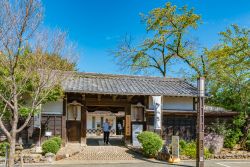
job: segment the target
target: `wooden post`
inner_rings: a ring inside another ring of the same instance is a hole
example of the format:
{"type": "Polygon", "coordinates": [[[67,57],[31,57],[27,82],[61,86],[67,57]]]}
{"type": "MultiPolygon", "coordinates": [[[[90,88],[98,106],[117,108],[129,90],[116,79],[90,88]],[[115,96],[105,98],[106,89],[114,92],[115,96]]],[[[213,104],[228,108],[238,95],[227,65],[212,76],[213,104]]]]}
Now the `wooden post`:
{"type": "Polygon", "coordinates": [[[204,167],[204,107],[205,89],[205,78],[198,78],[197,82],[198,90],[198,97],[197,114],[197,138],[196,155],[196,167],[204,167]]]}
{"type": "Polygon", "coordinates": [[[87,117],[86,102],[86,98],[84,93],[82,96],[82,100],[81,104],[82,102],[81,111],[81,137],[80,141],[81,145],[86,145],[86,138],[87,122],[87,117]]]}
{"type": "Polygon", "coordinates": [[[63,114],[61,118],[61,129],[62,145],[65,146],[67,142],[66,124],[66,119],[67,103],[67,94],[65,94],[65,97],[63,99],[63,114]]]}

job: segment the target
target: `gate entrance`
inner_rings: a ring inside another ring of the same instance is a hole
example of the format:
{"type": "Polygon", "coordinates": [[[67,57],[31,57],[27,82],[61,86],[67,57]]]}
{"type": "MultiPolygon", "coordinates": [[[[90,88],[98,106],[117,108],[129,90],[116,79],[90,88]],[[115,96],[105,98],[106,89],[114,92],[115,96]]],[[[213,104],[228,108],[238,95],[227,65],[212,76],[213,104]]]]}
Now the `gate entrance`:
{"type": "Polygon", "coordinates": [[[125,112],[123,107],[100,107],[94,106],[96,107],[87,107],[88,112],[87,115],[87,135],[86,133],[87,141],[87,145],[96,146],[100,145],[104,145],[104,140],[103,125],[106,121],[107,120],[110,127],[109,140],[109,145],[120,145],[123,143],[124,125],[125,112]]]}

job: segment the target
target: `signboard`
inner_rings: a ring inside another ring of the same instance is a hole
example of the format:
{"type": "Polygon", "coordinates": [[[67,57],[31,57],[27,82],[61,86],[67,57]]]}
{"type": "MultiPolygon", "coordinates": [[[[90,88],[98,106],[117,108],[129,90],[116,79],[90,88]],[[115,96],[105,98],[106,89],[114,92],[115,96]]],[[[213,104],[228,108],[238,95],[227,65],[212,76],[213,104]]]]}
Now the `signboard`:
{"type": "Polygon", "coordinates": [[[126,120],[125,125],[126,125],[125,130],[125,134],[126,136],[130,136],[131,134],[131,115],[126,115],[126,119],[125,122],[126,120]]]}
{"type": "Polygon", "coordinates": [[[162,114],[161,113],[161,96],[154,96],[152,97],[153,99],[154,115],[154,129],[159,130],[161,130],[162,114]]]}
{"type": "Polygon", "coordinates": [[[143,125],[141,124],[132,124],[132,142],[133,146],[135,146],[140,147],[141,145],[137,138],[137,137],[143,130],[143,125]]]}
{"type": "Polygon", "coordinates": [[[179,158],[179,136],[172,136],[172,156],[175,158],[179,158]]]}
{"type": "Polygon", "coordinates": [[[41,105],[38,106],[40,107],[36,108],[39,110],[38,113],[34,114],[34,127],[37,128],[41,128],[41,105]]]}

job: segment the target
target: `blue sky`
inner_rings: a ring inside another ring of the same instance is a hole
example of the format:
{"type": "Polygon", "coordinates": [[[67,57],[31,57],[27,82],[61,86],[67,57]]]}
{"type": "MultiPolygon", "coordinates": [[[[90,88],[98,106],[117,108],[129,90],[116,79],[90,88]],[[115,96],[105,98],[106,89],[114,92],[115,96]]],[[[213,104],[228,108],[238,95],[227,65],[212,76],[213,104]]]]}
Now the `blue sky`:
{"type": "MultiPolygon", "coordinates": [[[[145,27],[140,18],[139,13],[147,13],[153,8],[162,6],[168,1],[158,0],[43,0],[43,4],[45,9],[44,25],[52,28],[57,27],[68,32],[70,40],[76,42],[80,51],[80,57],[78,61],[78,70],[86,72],[111,73],[123,73],[115,63],[113,57],[110,55],[109,50],[114,49],[120,40],[126,33],[131,35],[139,41],[143,39],[146,36],[145,27]]],[[[218,43],[218,33],[231,24],[235,23],[245,27],[250,27],[250,0],[173,0],[172,3],[178,6],[189,5],[187,6],[195,8],[196,13],[201,14],[203,23],[198,29],[190,34],[190,37],[198,39],[201,46],[204,47],[210,47],[218,43]]],[[[177,74],[171,73],[171,77],[177,74]]]]}

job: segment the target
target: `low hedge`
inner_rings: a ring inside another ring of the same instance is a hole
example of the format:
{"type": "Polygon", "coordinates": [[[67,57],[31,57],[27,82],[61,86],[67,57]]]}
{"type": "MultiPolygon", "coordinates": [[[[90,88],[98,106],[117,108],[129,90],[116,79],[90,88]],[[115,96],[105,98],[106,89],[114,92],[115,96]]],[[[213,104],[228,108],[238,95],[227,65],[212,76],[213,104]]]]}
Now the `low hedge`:
{"type": "Polygon", "coordinates": [[[50,140],[46,140],[42,145],[42,150],[44,154],[48,153],[52,153],[56,154],[58,152],[60,148],[57,142],[54,140],[48,139],[50,140]]]}
{"type": "Polygon", "coordinates": [[[8,146],[10,146],[8,142],[1,142],[0,145],[0,156],[5,156],[6,152],[6,146],[10,147],[8,146]]]}
{"type": "MultiPolygon", "coordinates": [[[[195,141],[187,142],[184,140],[180,140],[179,144],[180,148],[180,155],[184,155],[190,157],[188,158],[195,159],[196,157],[196,143],[195,141]]],[[[206,149],[205,147],[204,152],[205,159],[207,159],[211,157],[211,154],[207,148],[206,149]]]]}
{"type": "Polygon", "coordinates": [[[60,148],[61,148],[62,140],[60,137],[54,136],[56,137],[53,137],[49,140],[53,140],[57,143],[60,148]]]}
{"type": "Polygon", "coordinates": [[[163,141],[159,135],[153,132],[145,131],[141,133],[137,136],[137,137],[142,146],[143,152],[146,156],[153,157],[151,156],[156,156],[159,151],[162,147],[163,143],[163,141]]]}
{"type": "Polygon", "coordinates": [[[249,152],[250,150],[250,140],[247,140],[246,143],[246,148],[249,152]]]}

